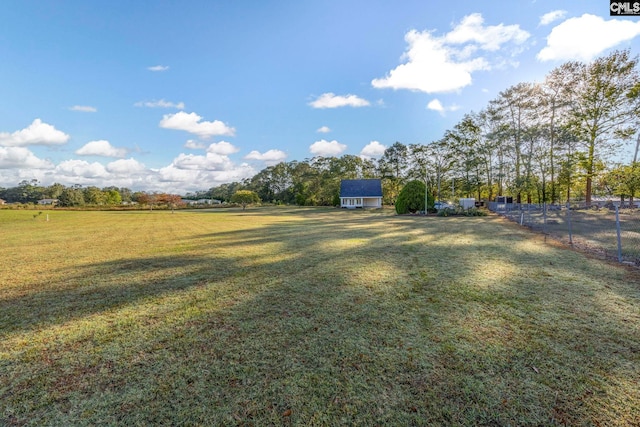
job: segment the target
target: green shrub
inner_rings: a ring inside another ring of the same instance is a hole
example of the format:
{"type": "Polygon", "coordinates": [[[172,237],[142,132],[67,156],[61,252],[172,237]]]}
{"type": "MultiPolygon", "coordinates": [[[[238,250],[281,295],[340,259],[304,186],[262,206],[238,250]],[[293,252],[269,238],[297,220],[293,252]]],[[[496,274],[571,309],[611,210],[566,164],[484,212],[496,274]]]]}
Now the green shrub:
{"type": "Polygon", "coordinates": [[[438,211],[437,215],[441,217],[445,217],[457,215],[460,216],[469,216],[467,217],[476,216],[487,216],[487,211],[485,210],[476,208],[464,209],[460,207],[454,208],[456,209],[448,208],[442,209],[438,211]]]}
{"type": "Polygon", "coordinates": [[[401,214],[414,213],[418,211],[425,211],[425,183],[415,180],[406,184],[400,192],[396,200],[395,207],[397,214],[401,214]]]}
{"type": "Polygon", "coordinates": [[[475,208],[471,208],[464,211],[464,215],[467,216],[487,216],[487,211],[482,209],[480,209],[473,207],[475,208]]]}

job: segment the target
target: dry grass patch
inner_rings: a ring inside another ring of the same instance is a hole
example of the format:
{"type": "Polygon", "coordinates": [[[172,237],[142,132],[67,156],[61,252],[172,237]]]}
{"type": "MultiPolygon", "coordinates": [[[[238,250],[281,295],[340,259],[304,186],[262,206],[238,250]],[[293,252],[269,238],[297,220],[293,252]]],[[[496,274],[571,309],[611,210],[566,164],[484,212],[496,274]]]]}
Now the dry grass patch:
{"type": "Polygon", "coordinates": [[[270,209],[184,212],[51,212],[49,223],[24,211],[0,211],[3,238],[11,245],[0,247],[0,256],[11,261],[0,268],[0,425],[180,424],[194,425],[383,425],[631,425],[640,423],[640,345],[639,274],[543,242],[495,217],[463,218],[396,217],[385,211],[274,208],[270,209]]]}

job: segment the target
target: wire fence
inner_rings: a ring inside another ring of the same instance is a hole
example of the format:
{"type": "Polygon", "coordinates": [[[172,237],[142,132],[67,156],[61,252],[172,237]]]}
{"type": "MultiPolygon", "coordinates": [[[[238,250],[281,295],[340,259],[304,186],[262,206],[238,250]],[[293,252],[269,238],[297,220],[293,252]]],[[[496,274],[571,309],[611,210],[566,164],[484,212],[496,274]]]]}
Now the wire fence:
{"type": "Polygon", "coordinates": [[[622,263],[635,265],[640,267],[640,209],[631,209],[621,208],[611,203],[604,207],[597,206],[589,207],[583,204],[560,205],[540,204],[523,204],[490,202],[488,206],[489,210],[501,215],[521,225],[543,233],[553,238],[567,243],[577,248],[608,258],[617,260],[622,263]]]}

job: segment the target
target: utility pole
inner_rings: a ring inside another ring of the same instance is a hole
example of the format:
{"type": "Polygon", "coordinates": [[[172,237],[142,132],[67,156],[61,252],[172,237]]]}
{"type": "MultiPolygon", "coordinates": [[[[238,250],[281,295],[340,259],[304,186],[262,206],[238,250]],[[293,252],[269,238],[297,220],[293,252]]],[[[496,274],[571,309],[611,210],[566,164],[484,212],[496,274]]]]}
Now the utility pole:
{"type": "Polygon", "coordinates": [[[428,175],[426,165],[425,167],[425,209],[424,207],[425,216],[427,215],[428,211],[428,175]]]}

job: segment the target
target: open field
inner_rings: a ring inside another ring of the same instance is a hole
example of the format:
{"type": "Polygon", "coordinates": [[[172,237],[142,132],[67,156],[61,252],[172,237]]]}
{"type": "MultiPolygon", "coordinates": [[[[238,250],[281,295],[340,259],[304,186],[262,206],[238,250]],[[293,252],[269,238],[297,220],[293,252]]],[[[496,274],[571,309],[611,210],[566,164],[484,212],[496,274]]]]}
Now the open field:
{"type": "Polygon", "coordinates": [[[29,211],[0,211],[0,425],[515,425],[640,426],[640,273],[544,242],[538,236],[496,216],[468,218],[396,217],[389,211],[349,211],[300,207],[186,212],[82,212],[48,211],[50,221],[29,211]]]}

